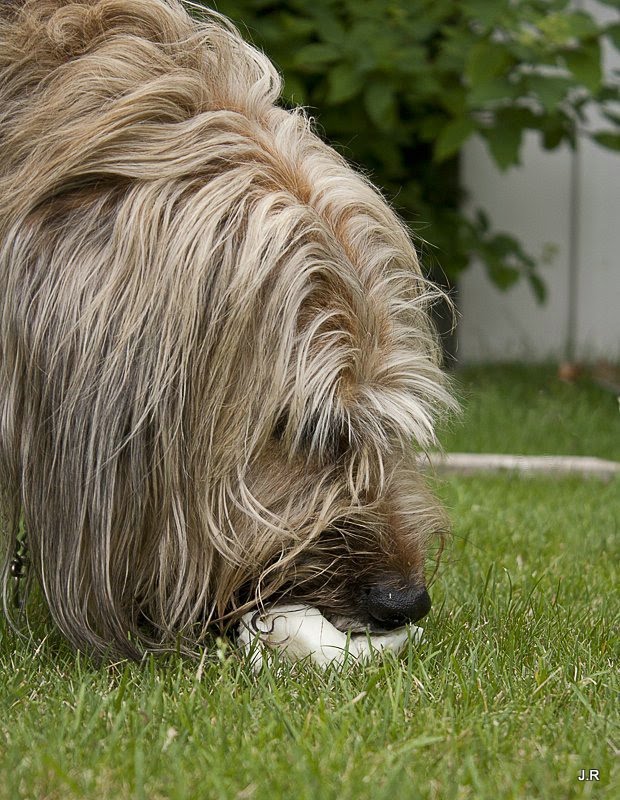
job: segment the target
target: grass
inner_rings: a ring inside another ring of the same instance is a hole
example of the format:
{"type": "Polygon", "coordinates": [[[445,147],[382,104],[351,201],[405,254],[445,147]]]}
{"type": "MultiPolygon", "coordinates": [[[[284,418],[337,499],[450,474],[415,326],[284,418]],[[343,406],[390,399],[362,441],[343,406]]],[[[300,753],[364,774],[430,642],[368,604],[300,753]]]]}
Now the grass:
{"type": "MultiPolygon", "coordinates": [[[[146,800],[212,798],[365,798],[381,800],[428,798],[610,798],[620,796],[620,777],[614,759],[618,753],[618,670],[620,481],[526,480],[507,475],[448,480],[440,489],[454,520],[454,536],[432,591],[434,607],[425,624],[425,643],[398,659],[388,655],[368,665],[323,672],[309,668],[295,674],[285,665],[254,678],[229,644],[216,642],[201,665],[171,657],[99,668],[69,651],[53,631],[38,647],[5,633],[0,649],[0,799],[142,798],[146,800]],[[579,769],[599,769],[601,782],[578,782],[579,769]]],[[[512,400],[502,416],[492,369],[462,375],[463,382],[473,379],[465,419],[503,420],[504,430],[495,433],[512,453],[536,444],[521,428],[542,372],[515,372],[512,383],[501,370],[500,381],[511,386],[512,400]]],[[[587,386],[551,388],[544,404],[550,419],[577,418],[593,390],[587,386]]],[[[580,442],[589,454],[611,457],[614,448],[602,435],[597,422],[586,428],[580,442]]],[[[478,430],[451,433],[461,449],[488,449],[478,430]]],[[[561,453],[562,430],[555,425],[540,446],[561,453]]]]}
{"type": "Polygon", "coordinates": [[[470,368],[455,375],[455,389],[463,404],[464,412],[459,424],[451,423],[440,437],[445,450],[470,452],[575,455],[591,455],[620,461],[620,418],[618,398],[584,378],[576,384],[568,384],[557,380],[557,368],[512,365],[489,368],[470,368]]]}

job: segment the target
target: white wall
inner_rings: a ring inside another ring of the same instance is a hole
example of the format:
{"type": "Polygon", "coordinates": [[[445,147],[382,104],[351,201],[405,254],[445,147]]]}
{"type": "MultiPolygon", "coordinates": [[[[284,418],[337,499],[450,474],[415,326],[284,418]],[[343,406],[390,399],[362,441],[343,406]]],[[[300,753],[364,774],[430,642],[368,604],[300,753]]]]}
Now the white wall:
{"type": "MultiPolygon", "coordinates": [[[[545,252],[555,248],[555,258],[540,271],[548,286],[547,305],[539,306],[525,283],[503,293],[493,287],[480,264],[473,264],[460,281],[460,324],[458,334],[458,357],[461,362],[558,359],[566,357],[572,341],[576,358],[588,360],[604,358],[620,361],[620,155],[607,151],[587,140],[582,140],[577,154],[567,150],[549,153],[539,146],[537,133],[526,136],[522,157],[522,166],[502,173],[495,167],[482,140],[472,141],[465,149],[463,161],[463,182],[470,195],[470,206],[487,208],[495,229],[509,231],[520,239],[527,251],[542,260],[545,252]]],[[[620,55],[610,50],[606,53],[606,69],[620,68],[620,55]]]]}

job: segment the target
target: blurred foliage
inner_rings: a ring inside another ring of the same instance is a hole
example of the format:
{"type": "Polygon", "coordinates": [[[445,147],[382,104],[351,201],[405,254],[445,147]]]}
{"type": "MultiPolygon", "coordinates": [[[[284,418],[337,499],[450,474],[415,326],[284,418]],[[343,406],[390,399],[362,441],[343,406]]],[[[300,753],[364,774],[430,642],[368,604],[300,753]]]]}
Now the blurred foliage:
{"type": "MultiPolygon", "coordinates": [[[[481,135],[500,170],[518,164],[525,131],[538,131],[544,148],[551,150],[565,144],[575,147],[577,130],[588,130],[586,112],[595,107],[608,129],[587,133],[604,147],[619,149],[619,85],[605,80],[600,66],[603,39],[620,48],[620,16],[612,23],[602,24],[567,0],[248,0],[217,0],[217,9],[237,22],[242,32],[272,58],[284,76],[286,101],[307,106],[317,115],[321,131],[332,144],[337,142],[348,158],[367,169],[419,235],[430,244],[423,256],[438,264],[453,281],[475,255],[481,259],[494,283],[504,289],[525,277],[540,301],[546,293],[536,262],[512,236],[494,231],[484,210],[463,213],[464,192],[459,179],[459,150],[473,134],[481,135]]],[[[615,16],[620,4],[617,0],[604,0],[615,16]]]]}

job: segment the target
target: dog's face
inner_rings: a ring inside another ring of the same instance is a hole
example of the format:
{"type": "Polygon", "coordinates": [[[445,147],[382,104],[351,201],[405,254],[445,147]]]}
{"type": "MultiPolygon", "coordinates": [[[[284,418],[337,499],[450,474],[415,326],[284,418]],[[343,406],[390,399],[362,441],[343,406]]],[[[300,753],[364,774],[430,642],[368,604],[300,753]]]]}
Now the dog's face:
{"type": "MultiPolygon", "coordinates": [[[[414,447],[432,440],[432,419],[446,398],[425,313],[431,292],[418,275],[415,251],[396,219],[362,180],[343,166],[333,151],[311,139],[313,159],[322,159],[326,176],[339,169],[345,199],[355,196],[356,208],[339,227],[336,220],[348,211],[335,203],[319,226],[313,214],[299,216],[300,238],[313,243],[310,255],[297,252],[270,274],[268,298],[245,341],[266,343],[249,351],[249,361],[235,373],[234,385],[251,401],[239,412],[241,397],[234,398],[238,412],[227,421],[232,428],[238,423],[238,449],[230,457],[235,479],[230,482],[227,515],[248,559],[233,569],[239,589],[231,593],[237,602],[298,601],[318,607],[339,629],[381,631],[421,619],[431,607],[426,585],[427,554],[436,554],[447,526],[445,516],[419,474],[414,447]],[[293,303],[290,288],[297,282],[293,303]],[[285,319],[278,311],[287,306],[285,319]]],[[[242,296],[249,307],[233,316],[247,320],[259,303],[245,288],[242,296]]],[[[308,190],[309,206],[319,202],[320,184],[308,190]]]]}
{"type": "Polygon", "coordinates": [[[252,606],[286,599],[315,605],[340,628],[383,630],[423,616],[430,607],[424,577],[428,548],[446,528],[442,513],[417,471],[414,453],[431,443],[437,410],[450,404],[427,314],[434,293],[423,280],[408,232],[377,191],[313,133],[306,115],[277,107],[280,81],[270,63],[216,16],[196,24],[175,0],[30,0],[12,5],[0,27],[0,218],[0,476],[7,520],[25,520],[32,562],[57,625],[78,646],[137,656],[141,649],[195,644],[211,622],[231,623],[252,606]]]}
{"type": "MultiPolygon", "coordinates": [[[[379,632],[421,619],[431,607],[426,585],[428,553],[437,553],[447,526],[444,513],[419,474],[414,448],[416,435],[425,441],[424,394],[416,394],[417,383],[425,378],[418,353],[404,335],[399,343],[389,337],[403,322],[396,313],[390,320],[389,305],[398,306],[398,295],[382,296],[381,331],[377,330],[379,291],[375,296],[372,314],[367,308],[353,315],[350,308],[336,310],[343,296],[335,291],[329,296],[330,314],[317,303],[297,316],[295,344],[280,369],[285,377],[283,391],[276,396],[272,411],[261,407],[252,422],[256,442],[234,490],[243,487],[244,501],[236,503],[233,527],[243,540],[242,551],[254,555],[253,580],[244,582],[238,598],[266,603],[284,600],[316,605],[340,630],[379,632]]],[[[243,568],[239,580],[247,578],[243,568]]]]}
{"type": "MultiPolygon", "coordinates": [[[[329,467],[309,463],[301,457],[293,464],[272,451],[264,464],[273,478],[275,462],[280,489],[291,493],[281,497],[280,515],[286,520],[287,510],[304,546],[297,552],[292,547],[292,555],[278,554],[258,578],[256,585],[263,595],[269,586],[273,593],[268,600],[289,600],[315,606],[340,630],[380,632],[419,620],[429,611],[430,603],[426,585],[429,550],[436,554],[447,527],[443,512],[412,464],[400,454],[381,468],[386,472],[384,480],[370,485],[353,499],[348,474],[355,456],[346,453],[329,467]]],[[[261,498],[261,479],[256,477],[256,497],[261,498]]],[[[263,498],[273,499],[273,493],[266,487],[263,498]]]]}

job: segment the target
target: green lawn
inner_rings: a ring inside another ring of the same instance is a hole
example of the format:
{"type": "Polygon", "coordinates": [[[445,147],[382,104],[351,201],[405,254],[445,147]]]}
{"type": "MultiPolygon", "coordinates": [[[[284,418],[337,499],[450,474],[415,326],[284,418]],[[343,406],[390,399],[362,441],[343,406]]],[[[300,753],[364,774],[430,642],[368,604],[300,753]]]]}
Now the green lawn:
{"type": "MultiPolygon", "coordinates": [[[[0,798],[119,798],[339,798],[439,798],[614,798],[620,796],[620,773],[613,763],[618,751],[618,670],[620,482],[501,477],[451,478],[439,488],[453,519],[454,535],[431,591],[435,607],[425,622],[426,642],[400,659],[387,656],[368,666],[324,673],[308,668],[295,676],[286,668],[254,678],[229,645],[215,646],[202,665],[171,657],[98,669],[69,651],[53,631],[38,648],[4,633],[0,649],[0,798]],[[579,770],[599,769],[601,781],[588,783],[577,781],[579,770]]],[[[460,375],[467,399],[466,429],[449,433],[449,448],[519,452],[574,452],[618,458],[618,413],[614,398],[588,386],[556,386],[547,371],[486,370],[460,375]]]]}
{"type": "Polygon", "coordinates": [[[620,410],[618,398],[584,378],[574,385],[557,380],[557,368],[547,367],[501,366],[492,368],[471,368],[457,372],[454,378],[455,391],[462,401],[464,413],[458,422],[452,422],[440,436],[442,444],[447,451],[536,454],[591,455],[620,461],[620,410]]]}

